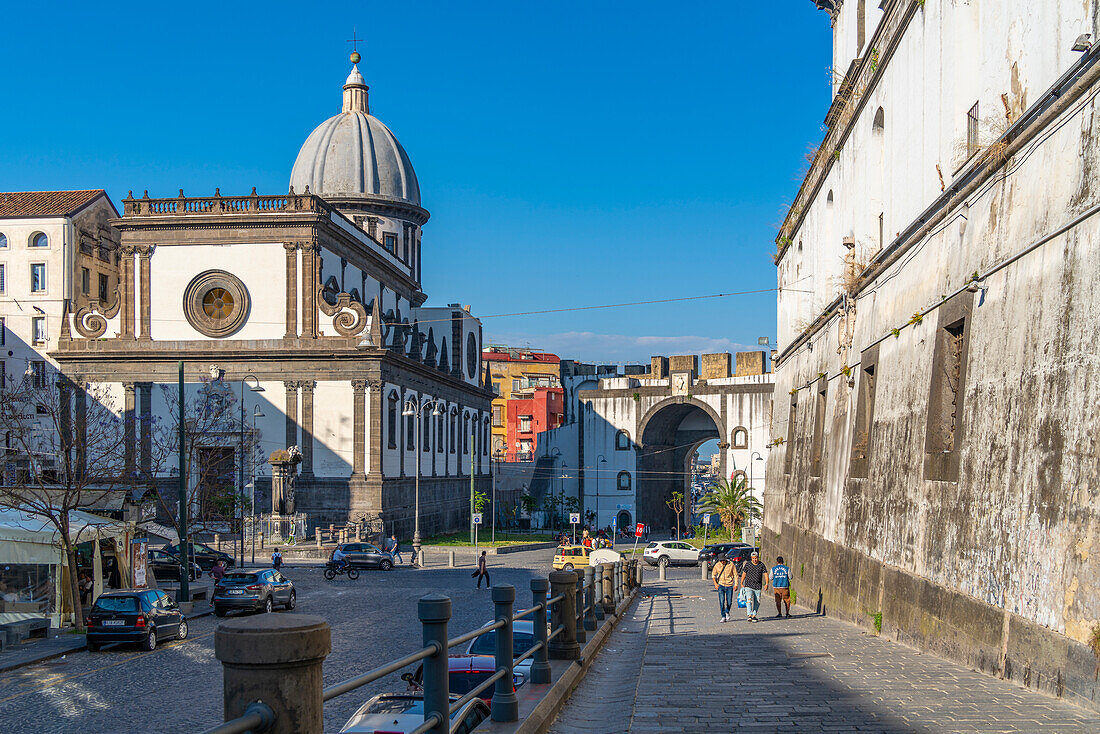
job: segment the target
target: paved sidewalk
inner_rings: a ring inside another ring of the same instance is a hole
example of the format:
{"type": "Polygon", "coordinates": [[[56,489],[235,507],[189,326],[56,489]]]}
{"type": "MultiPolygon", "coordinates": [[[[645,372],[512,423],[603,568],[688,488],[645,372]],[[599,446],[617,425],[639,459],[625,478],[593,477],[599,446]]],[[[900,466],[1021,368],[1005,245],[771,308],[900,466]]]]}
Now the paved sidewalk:
{"type": "Polygon", "coordinates": [[[719,623],[716,594],[709,582],[700,581],[697,569],[671,570],[665,583],[648,574],[643,591],[647,594],[617,629],[553,725],[553,734],[645,732],[688,734],[737,731],[1020,732],[1100,732],[1100,715],[911,649],[867,633],[854,626],[797,609],[793,619],[772,619],[775,609],[770,596],[760,608],[761,623],[749,625],[740,609],[731,623],[719,623]]]}

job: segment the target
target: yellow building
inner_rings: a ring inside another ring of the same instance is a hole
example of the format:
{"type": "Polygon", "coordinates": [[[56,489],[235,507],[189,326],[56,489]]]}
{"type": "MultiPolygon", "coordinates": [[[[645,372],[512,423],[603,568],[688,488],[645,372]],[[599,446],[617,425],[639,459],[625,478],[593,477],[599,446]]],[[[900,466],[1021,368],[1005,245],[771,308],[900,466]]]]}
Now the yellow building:
{"type": "Polygon", "coordinates": [[[517,461],[533,460],[533,446],[516,445],[509,447],[507,436],[510,401],[532,399],[534,389],[540,387],[560,387],[560,358],[556,355],[529,349],[490,345],[483,350],[482,360],[483,370],[488,371],[496,396],[492,402],[491,443],[492,456],[500,460],[517,461]]]}

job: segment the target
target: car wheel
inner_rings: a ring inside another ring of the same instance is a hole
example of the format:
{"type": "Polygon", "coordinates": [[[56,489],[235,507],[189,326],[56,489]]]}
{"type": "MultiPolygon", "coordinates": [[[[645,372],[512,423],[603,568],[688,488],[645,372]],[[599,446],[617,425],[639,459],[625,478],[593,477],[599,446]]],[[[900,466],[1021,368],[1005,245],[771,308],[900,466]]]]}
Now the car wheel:
{"type": "Polygon", "coordinates": [[[151,651],[155,650],[157,644],[157,640],[155,628],[149,630],[148,634],[141,644],[142,649],[146,651],[151,651]]]}
{"type": "Polygon", "coordinates": [[[662,567],[666,567],[667,568],[670,564],[670,560],[668,556],[661,556],[658,560],[658,565],[662,567]]]}
{"type": "Polygon", "coordinates": [[[359,577],[359,573],[358,569],[353,568],[349,568],[347,572],[348,578],[352,580],[357,580],[359,577]]]}
{"type": "Polygon", "coordinates": [[[178,631],[176,637],[177,640],[183,640],[187,638],[188,634],[188,625],[186,620],[182,619],[180,622],[178,631]]]}
{"type": "Polygon", "coordinates": [[[224,617],[228,611],[226,609],[219,607],[215,607],[214,614],[218,617],[224,617]]]}
{"type": "Polygon", "coordinates": [[[390,571],[393,567],[392,562],[387,559],[383,559],[380,563],[380,569],[384,571],[390,571]]]}
{"type": "Polygon", "coordinates": [[[323,575],[325,579],[330,581],[334,579],[336,574],[332,568],[327,568],[323,571],[323,575]]]}
{"type": "Polygon", "coordinates": [[[285,607],[286,610],[293,610],[296,605],[296,592],[292,591],[290,595],[289,600],[286,604],[285,607]]]}
{"type": "Polygon", "coordinates": [[[86,647],[89,652],[98,652],[101,648],[100,644],[92,642],[87,642],[86,647]]]}
{"type": "Polygon", "coordinates": [[[273,610],[273,604],[272,600],[270,596],[268,596],[265,602],[263,611],[266,613],[271,613],[273,610]]]}
{"type": "Polygon", "coordinates": [[[570,563],[567,563],[563,565],[563,570],[568,571],[570,571],[574,569],[574,565],[570,563]]]}

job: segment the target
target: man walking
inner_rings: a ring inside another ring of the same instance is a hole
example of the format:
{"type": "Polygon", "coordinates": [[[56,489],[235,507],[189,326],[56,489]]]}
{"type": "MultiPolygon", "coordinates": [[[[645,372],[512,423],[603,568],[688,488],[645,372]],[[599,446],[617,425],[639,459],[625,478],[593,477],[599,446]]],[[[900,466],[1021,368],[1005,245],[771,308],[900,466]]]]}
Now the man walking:
{"type": "Polygon", "coordinates": [[[387,542],[385,550],[390,553],[393,557],[395,564],[400,564],[404,562],[399,551],[399,543],[394,533],[387,542]]]}
{"type": "Polygon", "coordinates": [[[483,550],[478,560],[477,569],[473,575],[478,579],[477,584],[477,588],[480,590],[482,578],[484,578],[487,588],[491,588],[491,584],[489,574],[487,570],[487,564],[486,551],[483,550]]]}
{"type": "Polygon", "coordinates": [[[723,556],[714,564],[712,571],[712,578],[715,588],[718,592],[721,622],[728,622],[733,603],[734,593],[737,583],[736,565],[730,560],[723,556]]]}
{"type": "Polygon", "coordinates": [[[777,611],[776,618],[781,618],[784,616],[781,604],[785,605],[786,609],[786,618],[790,618],[790,569],[784,564],[784,560],[782,556],[778,556],[776,560],[777,564],[771,569],[770,578],[774,591],[775,602],[777,611]]]}
{"type": "Polygon", "coordinates": [[[765,592],[769,587],[769,578],[767,566],[760,561],[758,553],[753,551],[749,561],[743,567],[740,582],[746,605],[747,618],[749,622],[758,622],[757,615],[759,607],[762,588],[765,592]]]}

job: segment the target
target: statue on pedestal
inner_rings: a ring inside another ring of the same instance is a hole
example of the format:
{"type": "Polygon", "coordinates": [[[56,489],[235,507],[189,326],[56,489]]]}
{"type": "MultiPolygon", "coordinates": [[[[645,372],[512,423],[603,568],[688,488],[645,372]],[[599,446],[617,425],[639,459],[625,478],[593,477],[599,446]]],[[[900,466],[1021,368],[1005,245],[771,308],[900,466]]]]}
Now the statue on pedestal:
{"type": "Polygon", "coordinates": [[[289,516],[295,513],[295,498],[294,487],[297,477],[297,465],[302,462],[302,454],[297,446],[292,446],[285,450],[277,450],[271,454],[268,461],[272,468],[272,516],[289,516]]]}

